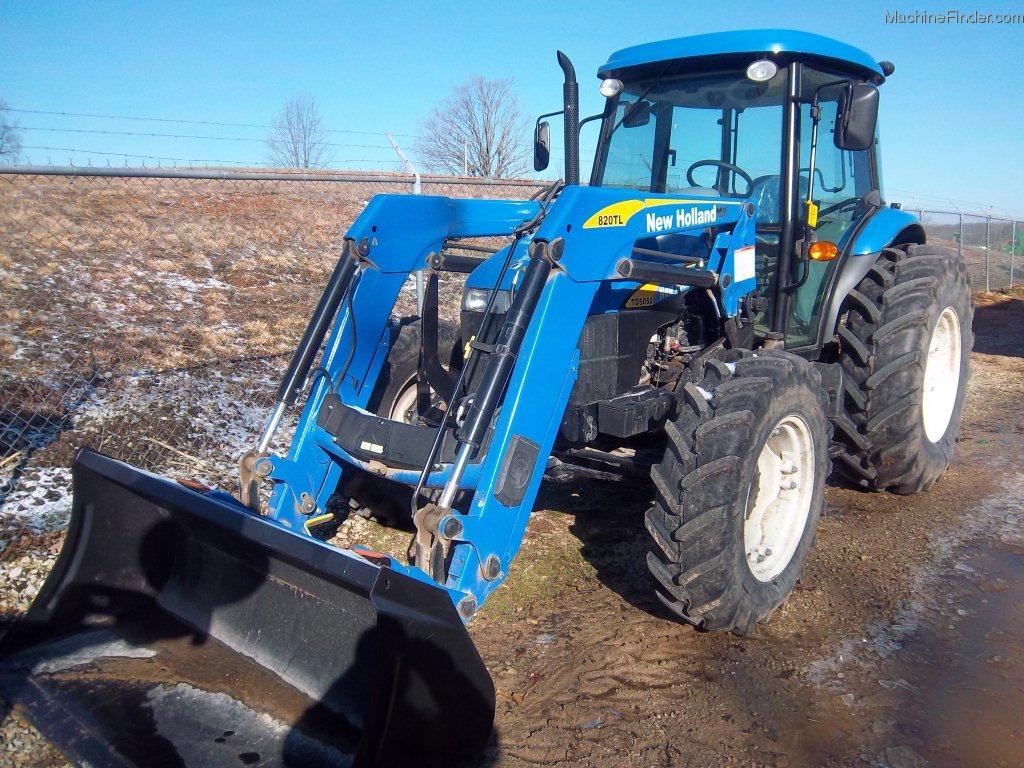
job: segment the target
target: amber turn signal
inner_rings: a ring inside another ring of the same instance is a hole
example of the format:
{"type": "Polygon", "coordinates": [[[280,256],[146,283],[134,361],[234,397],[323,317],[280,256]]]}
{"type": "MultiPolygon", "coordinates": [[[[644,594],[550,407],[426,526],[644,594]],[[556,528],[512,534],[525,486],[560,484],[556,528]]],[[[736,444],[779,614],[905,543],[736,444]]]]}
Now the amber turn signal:
{"type": "Polygon", "coordinates": [[[810,259],[817,261],[829,261],[835,258],[838,254],[838,248],[834,243],[826,241],[818,241],[811,244],[808,253],[810,259]]]}

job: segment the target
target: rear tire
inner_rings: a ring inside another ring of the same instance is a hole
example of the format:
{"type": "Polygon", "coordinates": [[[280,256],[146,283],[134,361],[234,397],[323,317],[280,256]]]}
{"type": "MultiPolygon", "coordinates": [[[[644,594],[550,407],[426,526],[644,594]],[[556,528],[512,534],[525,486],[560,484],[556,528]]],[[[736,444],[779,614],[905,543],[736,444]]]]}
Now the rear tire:
{"type": "Polygon", "coordinates": [[[886,248],[870,271],[845,300],[838,333],[845,385],[844,402],[847,418],[838,421],[836,435],[842,450],[837,456],[837,466],[852,481],[862,488],[907,494],[927,490],[950,464],[959,430],[969,374],[973,312],[967,273],[962,259],[953,250],[929,245],[911,245],[906,249],[886,248]]]}
{"type": "Polygon", "coordinates": [[[667,446],[663,460],[652,468],[656,502],[645,517],[656,548],[646,558],[656,582],[656,596],[681,619],[705,630],[725,629],[744,635],[788,598],[802,571],[824,503],[824,483],[829,472],[827,402],[817,370],[808,362],[786,352],[731,353],[726,360],[707,361],[698,384],[688,383],[677,394],[677,412],[666,425],[667,446]]]}

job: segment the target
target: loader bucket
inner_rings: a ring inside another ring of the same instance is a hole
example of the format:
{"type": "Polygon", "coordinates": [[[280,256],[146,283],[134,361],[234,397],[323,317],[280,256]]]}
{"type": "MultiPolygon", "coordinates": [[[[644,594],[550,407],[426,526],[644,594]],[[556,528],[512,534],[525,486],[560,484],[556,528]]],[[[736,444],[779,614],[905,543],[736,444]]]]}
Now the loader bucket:
{"type": "Polygon", "coordinates": [[[282,528],[239,507],[86,450],[74,466],[74,503],[67,541],[53,571],[26,616],[0,640],[0,697],[15,705],[67,756],[82,765],[164,767],[457,765],[481,751],[491,735],[495,688],[447,593],[442,590],[282,528]]]}

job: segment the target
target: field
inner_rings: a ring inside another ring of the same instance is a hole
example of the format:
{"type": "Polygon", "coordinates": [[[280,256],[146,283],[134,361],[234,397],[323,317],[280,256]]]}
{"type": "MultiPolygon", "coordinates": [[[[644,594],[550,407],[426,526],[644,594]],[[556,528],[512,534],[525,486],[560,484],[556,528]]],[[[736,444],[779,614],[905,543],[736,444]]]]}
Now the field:
{"type": "MultiPolygon", "coordinates": [[[[978,295],[977,342],[968,410],[955,464],[928,494],[912,497],[862,493],[833,485],[807,572],[790,602],[750,638],[698,633],[668,620],[650,595],[643,560],[647,545],[641,518],[652,497],[647,481],[564,473],[548,477],[510,579],[470,628],[499,690],[497,730],[486,764],[603,766],[652,765],[1014,766],[1024,764],[1024,673],[1020,629],[1024,616],[1024,546],[1018,514],[1024,498],[1024,292],[978,295]]],[[[0,176],[0,345],[0,612],[0,620],[13,620],[30,604],[61,546],[69,507],[67,466],[76,448],[87,443],[170,475],[225,482],[265,415],[280,370],[335,260],[344,227],[382,185],[17,179],[0,176]]],[[[63,760],[11,712],[0,723],[0,766],[62,766],[63,760]]],[[[406,537],[359,520],[355,532],[403,547],[406,537]]],[[[459,284],[448,283],[446,314],[454,313],[459,284]]],[[[414,306],[411,285],[399,310],[414,306]]]]}
{"type": "MultiPolygon", "coordinates": [[[[188,474],[205,482],[231,483],[235,462],[262,425],[283,370],[341,250],[344,231],[374,193],[409,191],[405,181],[293,182],[10,176],[0,178],[0,553],[24,531],[52,530],[67,512],[68,469],[76,449],[87,444],[156,472],[188,474]]],[[[458,187],[460,196],[528,197],[533,187],[484,184],[458,187]]],[[[460,277],[444,276],[442,315],[454,320],[461,284],[460,277]]],[[[411,281],[395,311],[412,315],[416,302],[411,281]]],[[[452,194],[453,186],[426,181],[424,194],[452,194]]]]}

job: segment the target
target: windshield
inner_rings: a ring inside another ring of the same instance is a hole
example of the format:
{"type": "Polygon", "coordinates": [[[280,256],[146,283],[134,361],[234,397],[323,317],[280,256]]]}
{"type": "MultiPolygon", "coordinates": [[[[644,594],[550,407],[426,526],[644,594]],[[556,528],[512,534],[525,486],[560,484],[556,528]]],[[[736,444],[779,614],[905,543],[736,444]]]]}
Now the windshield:
{"type": "Polygon", "coordinates": [[[624,80],[624,87],[609,109],[604,131],[605,140],[593,181],[600,186],[692,195],[765,198],[765,203],[771,210],[759,211],[759,219],[777,220],[779,173],[781,162],[783,105],[786,93],[784,69],[764,84],[750,81],[743,70],[714,73],[705,72],[665,76],[653,71],[644,79],[624,80]]]}

